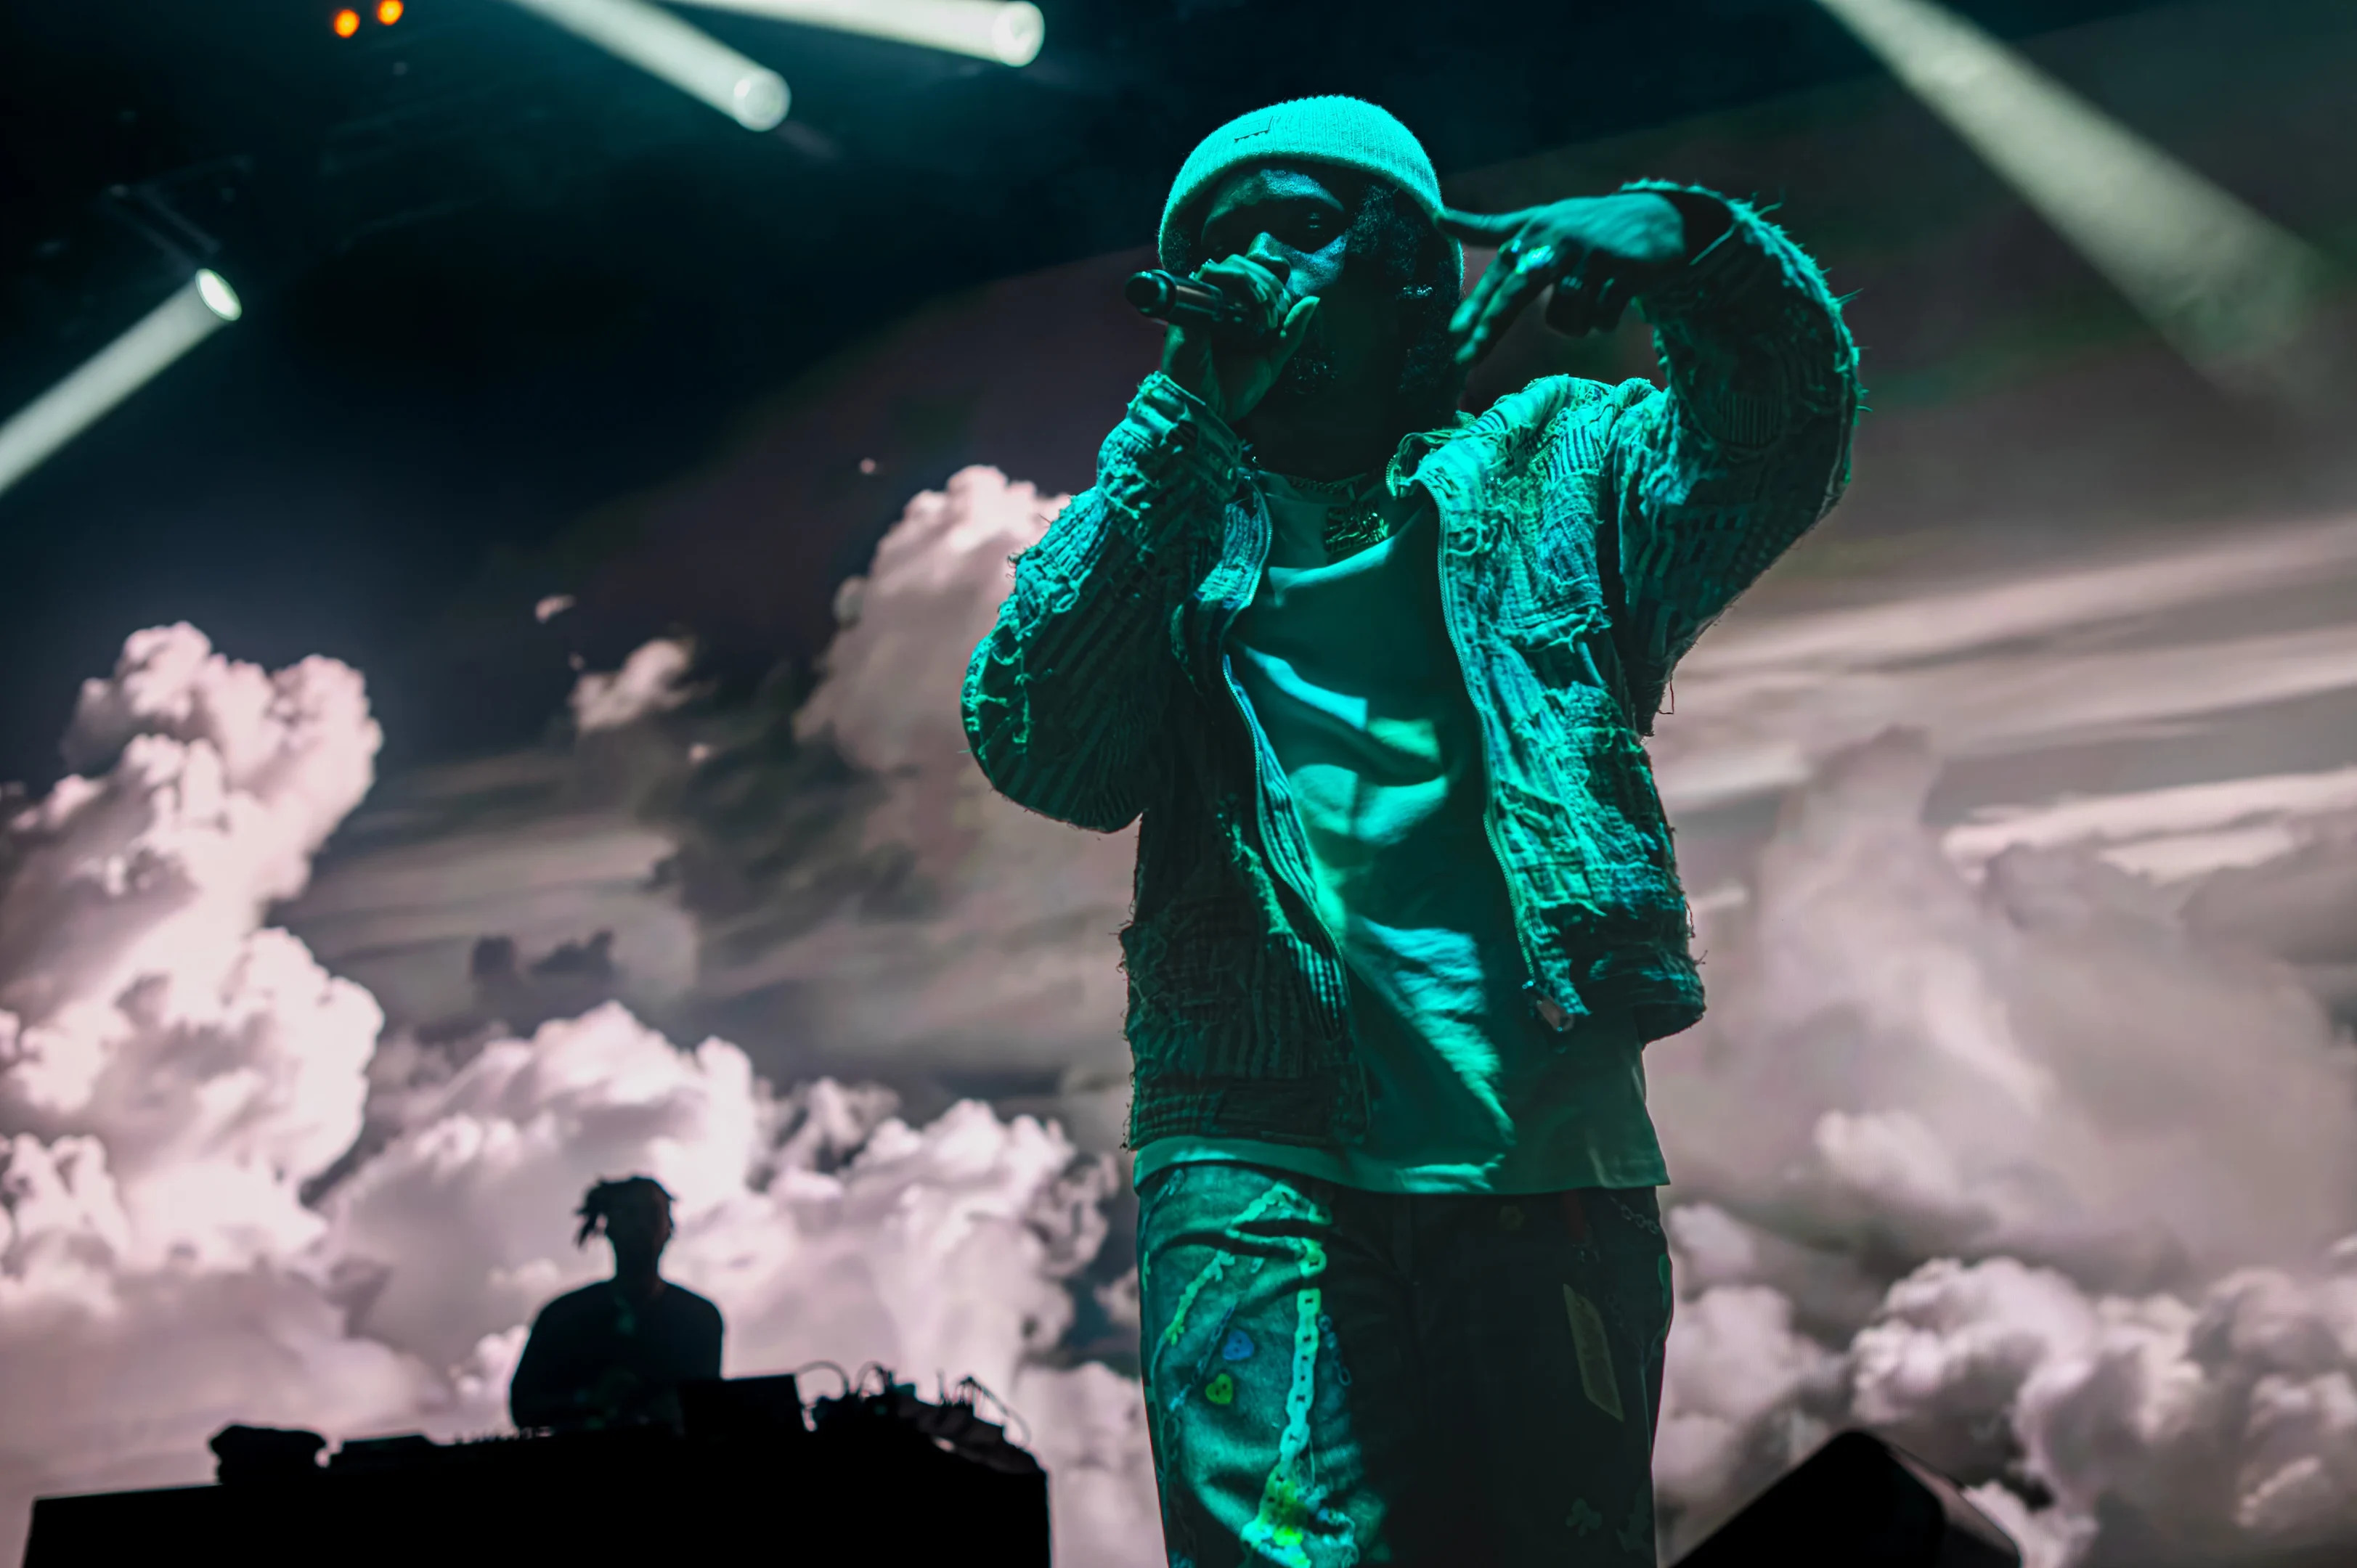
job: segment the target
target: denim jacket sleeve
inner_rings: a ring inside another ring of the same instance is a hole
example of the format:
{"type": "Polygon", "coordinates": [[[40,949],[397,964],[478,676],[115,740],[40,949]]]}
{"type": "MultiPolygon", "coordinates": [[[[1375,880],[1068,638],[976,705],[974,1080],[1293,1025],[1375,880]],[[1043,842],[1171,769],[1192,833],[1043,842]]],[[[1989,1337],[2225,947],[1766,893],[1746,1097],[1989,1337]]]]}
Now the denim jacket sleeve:
{"type": "Polygon", "coordinates": [[[1016,558],[1013,587],[969,666],[963,691],[963,724],[976,760],[997,790],[1028,809],[1086,829],[1112,832],[1136,819],[1153,792],[1166,708],[1183,675],[1173,649],[1172,623],[1205,560],[1201,542],[1212,539],[1239,468],[1240,445],[1235,435],[1198,400],[1159,372],[1148,377],[1101,450],[1097,483],[1071,502],[1036,545],[1016,558]]]}
{"type": "Polygon", "coordinates": [[[1631,382],[1609,444],[1608,520],[1612,525],[1621,586],[1614,639],[1627,670],[1636,727],[1647,734],[1674,666],[1709,624],[1835,504],[1846,486],[1858,394],[1856,349],[1815,263],[1748,205],[1696,190],[1645,181],[1626,188],[1660,191],[1691,213],[1698,203],[1724,204],[1725,232],[1641,299],[1664,363],[1667,389],[1631,382]]]}

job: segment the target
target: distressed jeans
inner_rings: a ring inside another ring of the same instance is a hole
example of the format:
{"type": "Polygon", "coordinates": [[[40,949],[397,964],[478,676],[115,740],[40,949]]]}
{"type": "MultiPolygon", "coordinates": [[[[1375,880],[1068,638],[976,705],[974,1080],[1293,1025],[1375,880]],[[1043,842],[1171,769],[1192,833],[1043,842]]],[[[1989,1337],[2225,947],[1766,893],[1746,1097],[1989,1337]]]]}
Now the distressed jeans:
{"type": "Polygon", "coordinates": [[[1266,1563],[1326,1568],[1364,1562],[1425,1565],[1655,1564],[1651,1453],[1671,1310],[1670,1266],[1654,1189],[1587,1189],[1533,1196],[1386,1195],[1236,1164],[1174,1165],[1140,1190],[1139,1248],[1145,1391],[1168,1556],[1172,1568],[1223,1568],[1266,1563]]]}

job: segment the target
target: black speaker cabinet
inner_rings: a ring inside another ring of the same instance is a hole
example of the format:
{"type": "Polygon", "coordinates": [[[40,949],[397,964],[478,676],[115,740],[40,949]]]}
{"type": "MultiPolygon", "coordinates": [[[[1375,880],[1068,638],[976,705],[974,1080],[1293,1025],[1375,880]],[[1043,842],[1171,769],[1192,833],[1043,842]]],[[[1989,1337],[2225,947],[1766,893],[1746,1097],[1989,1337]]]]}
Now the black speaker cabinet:
{"type": "Polygon", "coordinates": [[[1920,1461],[1864,1432],[1849,1431],[1835,1436],[1680,1561],[1676,1568],[1764,1568],[1770,1564],[1806,1563],[1814,1568],[2020,1568],[2020,1551],[2007,1534],[1964,1498],[1958,1486],[1920,1461]]]}

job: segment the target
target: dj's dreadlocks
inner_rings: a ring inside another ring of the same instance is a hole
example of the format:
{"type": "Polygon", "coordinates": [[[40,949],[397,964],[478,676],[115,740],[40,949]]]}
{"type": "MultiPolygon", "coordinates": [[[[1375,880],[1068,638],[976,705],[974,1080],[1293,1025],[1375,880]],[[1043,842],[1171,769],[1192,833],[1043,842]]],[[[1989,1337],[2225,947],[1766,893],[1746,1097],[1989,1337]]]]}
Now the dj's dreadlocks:
{"type": "Polygon", "coordinates": [[[637,1175],[593,1184],[580,1201],[576,1246],[603,1231],[614,1246],[615,1273],[547,1302],[536,1316],[509,1390],[510,1414],[521,1429],[659,1423],[678,1427],[683,1419],[677,1391],[683,1381],[719,1378],[724,1325],[718,1307],[700,1294],[661,1278],[656,1265],[671,1232],[672,1193],[651,1176],[637,1175]]]}
{"type": "Polygon", "coordinates": [[[581,1221],[576,1239],[576,1246],[585,1245],[591,1236],[603,1232],[609,1217],[646,1192],[660,1197],[667,1209],[675,1200],[673,1196],[653,1177],[639,1175],[615,1180],[601,1179],[587,1190],[576,1212],[581,1221]]]}

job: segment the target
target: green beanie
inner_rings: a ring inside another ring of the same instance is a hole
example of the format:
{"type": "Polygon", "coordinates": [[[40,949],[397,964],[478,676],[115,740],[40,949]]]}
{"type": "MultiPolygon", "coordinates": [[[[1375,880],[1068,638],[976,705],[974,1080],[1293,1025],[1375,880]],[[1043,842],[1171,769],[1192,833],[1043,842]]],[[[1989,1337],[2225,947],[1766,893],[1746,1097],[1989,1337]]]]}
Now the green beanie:
{"type": "MultiPolygon", "coordinates": [[[[1349,97],[1327,96],[1289,101],[1240,116],[1211,134],[1189,156],[1172,186],[1162,217],[1157,248],[1162,265],[1176,271],[1183,253],[1176,242],[1184,211],[1236,169],[1258,165],[1313,162],[1342,166],[1379,178],[1406,196],[1436,226],[1442,204],[1437,174],[1428,156],[1411,131],[1379,106],[1349,97]]],[[[1451,240],[1458,287],[1462,288],[1463,250],[1451,240]]]]}

